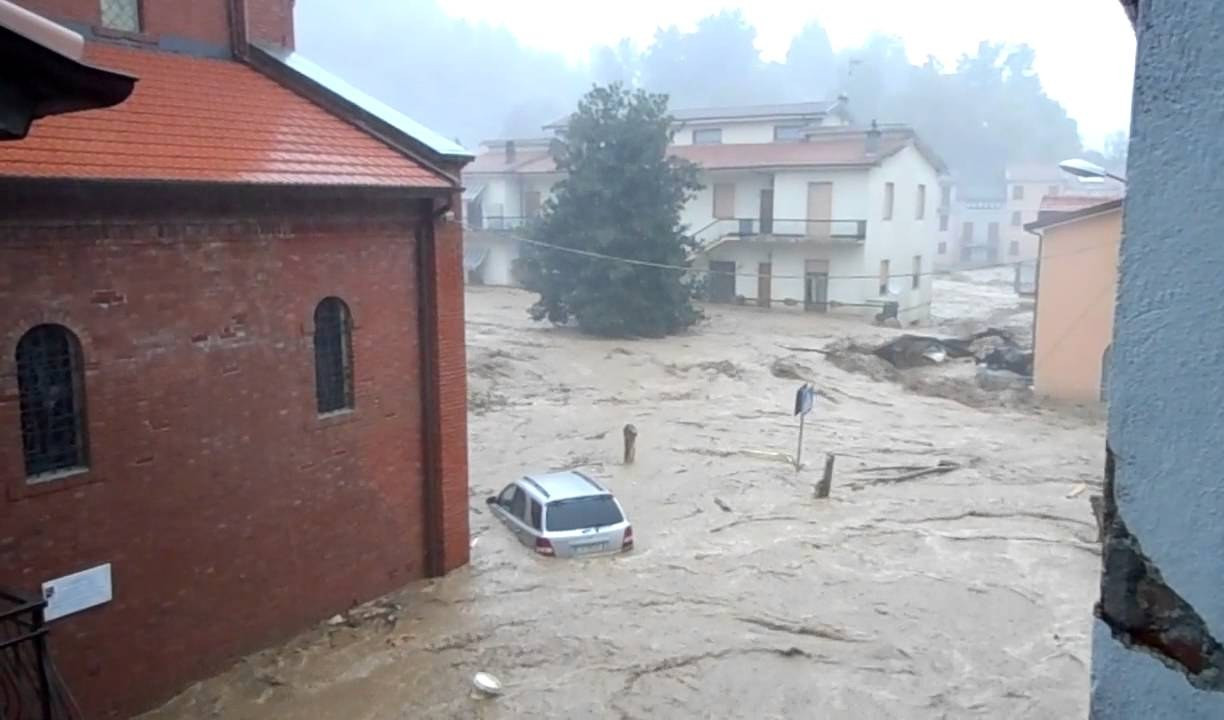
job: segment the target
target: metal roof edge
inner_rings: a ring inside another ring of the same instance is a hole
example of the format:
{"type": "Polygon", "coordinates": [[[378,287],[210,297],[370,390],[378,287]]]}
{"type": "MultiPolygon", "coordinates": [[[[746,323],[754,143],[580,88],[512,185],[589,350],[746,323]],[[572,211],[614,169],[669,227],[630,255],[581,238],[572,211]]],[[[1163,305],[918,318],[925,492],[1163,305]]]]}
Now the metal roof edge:
{"type": "Polygon", "coordinates": [[[463,165],[474,159],[474,155],[457,144],[443,139],[440,144],[436,139],[443,137],[420,125],[369,95],[345,83],[336,76],[296,53],[252,43],[243,60],[251,67],[328,111],[348,121],[363,131],[377,138],[446,180],[455,188],[460,187],[459,171],[463,165]],[[346,87],[346,92],[342,92],[324,82],[324,76],[346,87]],[[447,165],[458,165],[453,172],[443,167],[447,165]]]}

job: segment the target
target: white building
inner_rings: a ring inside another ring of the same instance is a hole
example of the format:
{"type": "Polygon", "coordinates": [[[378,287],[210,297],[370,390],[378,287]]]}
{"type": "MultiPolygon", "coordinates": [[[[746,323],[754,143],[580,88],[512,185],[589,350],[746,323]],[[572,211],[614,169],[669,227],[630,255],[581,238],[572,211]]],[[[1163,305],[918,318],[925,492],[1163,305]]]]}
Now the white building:
{"type": "MultiPolygon", "coordinates": [[[[684,210],[683,220],[700,244],[693,266],[706,271],[707,296],[713,302],[750,302],[766,306],[779,302],[817,312],[833,311],[872,315],[891,308],[903,323],[921,323],[929,317],[931,279],[941,226],[947,227],[950,201],[941,188],[942,164],[907,127],[853,128],[840,102],[677,110],[671,153],[697,163],[703,188],[684,210]]],[[[559,177],[547,151],[548,140],[487,143],[483,154],[464,171],[469,229],[469,248],[488,248],[481,265],[485,283],[500,278],[502,261],[494,259],[496,244],[483,236],[527,223],[559,177]]]]}
{"type": "Polygon", "coordinates": [[[514,263],[519,256],[520,246],[518,234],[539,212],[544,202],[551,194],[551,187],[561,178],[549,153],[550,138],[490,141],[483,143],[477,159],[464,169],[464,263],[469,282],[493,285],[518,285],[514,263]]]}
{"type": "Polygon", "coordinates": [[[694,266],[708,269],[707,296],[714,302],[752,302],[766,307],[778,301],[817,312],[832,311],[874,315],[891,306],[904,324],[928,319],[932,270],[936,249],[942,163],[906,128],[864,129],[821,125],[804,130],[800,138],[757,143],[722,143],[675,145],[673,152],[700,165],[703,189],[685,208],[684,219],[702,248],[694,266]]]}

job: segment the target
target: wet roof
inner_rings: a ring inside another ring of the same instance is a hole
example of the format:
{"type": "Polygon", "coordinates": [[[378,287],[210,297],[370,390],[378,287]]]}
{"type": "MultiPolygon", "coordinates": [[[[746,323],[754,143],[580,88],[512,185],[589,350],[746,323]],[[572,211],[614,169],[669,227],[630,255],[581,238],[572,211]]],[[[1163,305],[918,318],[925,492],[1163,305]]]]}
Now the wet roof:
{"type": "Polygon", "coordinates": [[[25,141],[8,145],[0,154],[0,176],[113,180],[180,181],[296,185],[450,188],[453,181],[254,69],[236,62],[90,43],[86,58],[141,78],[130,98],[118,106],[45,119],[36,126],[25,141]]]}
{"type": "Polygon", "coordinates": [[[597,495],[608,494],[608,491],[577,471],[564,471],[553,473],[526,476],[524,479],[535,484],[544,491],[546,500],[551,501],[562,500],[597,495]]]}
{"type": "Polygon", "coordinates": [[[469,158],[475,155],[458,143],[434,131],[379,100],[353,86],[343,79],[318,65],[297,52],[287,52],[271,48],[264,48],[291,68],[347,100],[353,103],[404,133],[427,145],[433,151],[441,155],[469,158]]]}

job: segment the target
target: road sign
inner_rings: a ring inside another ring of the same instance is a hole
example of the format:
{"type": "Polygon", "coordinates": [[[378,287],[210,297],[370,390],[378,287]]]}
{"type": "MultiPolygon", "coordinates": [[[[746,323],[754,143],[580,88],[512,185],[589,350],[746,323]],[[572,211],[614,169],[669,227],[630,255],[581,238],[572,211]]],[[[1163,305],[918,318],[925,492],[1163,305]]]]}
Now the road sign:
{"type": "Polygon", "coordinates": [[[797,472],[802,466],[802,447],[805,416],[812,410],[815,392],[813,387],[809,383],[804,383],[796,393],[795,399],[794,414],[800,417],[798,444],[795,460],[795,464],[797,472]]]}
{"type": "Polygon", "coordinates": [[[812,410],[814,395],[814,388],[809,384],[805,383],[798,389],[795,399],[795,406],[794,415],[805,415],[812,410]]]}

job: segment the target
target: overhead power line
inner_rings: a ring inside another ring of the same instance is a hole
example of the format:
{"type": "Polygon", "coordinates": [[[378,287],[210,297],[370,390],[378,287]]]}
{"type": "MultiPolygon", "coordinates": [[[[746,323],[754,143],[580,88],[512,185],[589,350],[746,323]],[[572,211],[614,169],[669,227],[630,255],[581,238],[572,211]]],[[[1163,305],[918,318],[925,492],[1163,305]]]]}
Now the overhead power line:
{"type": "MultiPolygon", "coordinates": [[[[591,258],[659,269],[714,275],[758,278],[767,277],[774,279],[806,279],[806,275],[769,274],[750,272],[712,270],[706,268],[669,264],[623,257],[547,243],[522,237],[517,237],[522,243],[591,258]]],[[[981,270],[1011,267],[1034,261],[1010,261],[950,269],[925,271],[917,273],[907,272],[889,273],[888,278],[898,277],[913,278],[916,274],[920,277],[944,275],[981,270]]],[[[859,280],[880,279],[880,274],[858,274],[856,275],[827,275],[827,280],[859,280]]],[[[1069,252],[1045,255],[1045,259],[1081,254],[1104,248],[1111,243],[1100,244],[1069,252]]]]}

